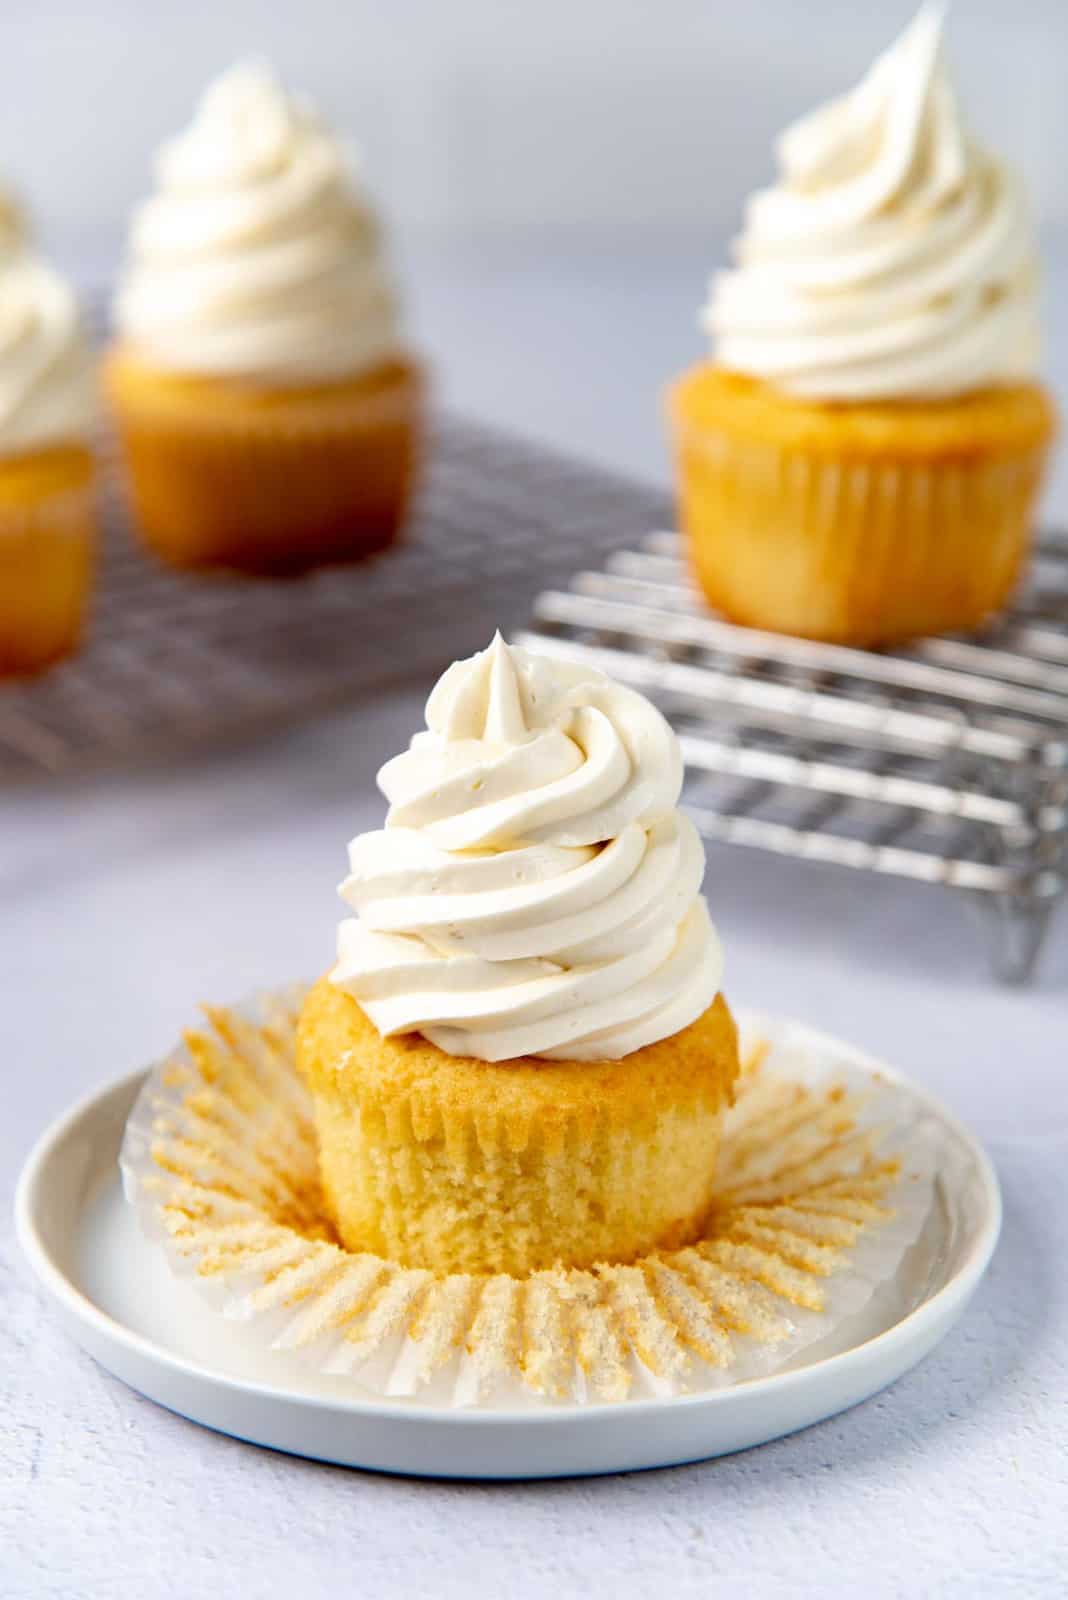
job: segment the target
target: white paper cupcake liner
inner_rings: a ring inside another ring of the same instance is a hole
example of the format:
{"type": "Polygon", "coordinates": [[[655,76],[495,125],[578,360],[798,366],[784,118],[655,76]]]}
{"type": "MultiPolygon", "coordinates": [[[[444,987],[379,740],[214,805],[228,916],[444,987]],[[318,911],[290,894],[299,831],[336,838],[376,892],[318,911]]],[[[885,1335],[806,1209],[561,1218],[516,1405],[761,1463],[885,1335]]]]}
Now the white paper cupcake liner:
{"type": "Polygon", "coordinates": [[[888,1292],[929,1216],[940,1143],[933,1120],[903,1086],[841,1060],[789,1025],[749,1028],[736,1105],[729,1115],[718,1162],[719,1198],[703,1239],[682,1250],[655,1252],[633,1264],[512,1276],[437,1275],[338,1247],[321,1199],[311,1101],[294,1064],[295,1025],[304,989],[294,988],[207,1013],[210,1029],[195,1034],[152,1070],[130,1116],[120,1158],[126,1196],[176,1272],[192,1278],[224,1316],[247,1322],[251,1336],[379,1396],[413,1396],[455,1406],[587,1403],[698,1391],[764,1376],[840,1342],[876,1292],[888,1292]]]}
{"type": "Polygon", "coordinates": [[[756,441],[713,425],[699,426],[675,416],[682,521],[696,575],[712,605],[743,625],[839,641],[870,644],[973,626],[1005,602],[1029,548],[1033,506],[1049,451],[1046,442],[954,455],[843,458],[810,445],[756,441]]]}

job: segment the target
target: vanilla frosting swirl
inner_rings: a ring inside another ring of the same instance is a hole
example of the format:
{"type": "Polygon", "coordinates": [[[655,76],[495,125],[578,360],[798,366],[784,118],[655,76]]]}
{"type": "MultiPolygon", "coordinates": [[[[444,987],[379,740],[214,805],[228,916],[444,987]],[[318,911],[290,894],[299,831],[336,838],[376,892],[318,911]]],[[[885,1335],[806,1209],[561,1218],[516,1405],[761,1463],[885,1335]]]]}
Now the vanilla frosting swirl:
{"type": "Polygon", "coordinates": [[[190,130],[163,147],[157,161],[157,193],[136,214],[131,235],[131,262],[116,299],[115,316],[119,331],[159,366],[179,372],[297,382],[337,379],[358,374],[396,355],[399,343],[397,306],[380,247],[374,214],[359,191],[344,148],[304,103],[287,95],[267,66],[243,63],[223,75],[205,92],[190,130]]]}
{"type": "Polygon", "coordinates": [[[966,132],[941,59],[941,10],[926,6],[853,92],[815,111],[788,129],[779,142],[781,181],[751,198],[733,269],[716,276],[702,321],[714,338],[716,360],[725,367],[772,382],[785,392],[817,400],[919,399],[940,397],[1033,377],[1039,362],[1036,251],[1024,193],[1017,178],[966,132]]]}
{"type": "Polygon", "coordinates": [[[681,1030],[703,1013],[718,992],[722,968],[721,948],[700,891],[705,855],[695,828],[676,808],[683,774],[678,741],[663,717],[644,697],[594,671],[510,649],[498,635],[489,649],[448,669],[429,697],[425,730],[379,772],[379,784],[390,803],[385,829],[359,836],[349,846],[350,872],[339,893],[357,915],[340,923],[334,982],[354,996],[383,1036],[417,1030],[446,1052],[494,1061],[524,1056],[572,1059],[616,1059],[681,1030]]]}
{"type": "Polygon", "coordinates": [[[26,235],[19,211],[7,197],[0,195],[0,455],[17,454],[58,444],[84,442],[94,426],[96,406],[92,357],[73,291],[55,271],[36,254],[26,235]]]}

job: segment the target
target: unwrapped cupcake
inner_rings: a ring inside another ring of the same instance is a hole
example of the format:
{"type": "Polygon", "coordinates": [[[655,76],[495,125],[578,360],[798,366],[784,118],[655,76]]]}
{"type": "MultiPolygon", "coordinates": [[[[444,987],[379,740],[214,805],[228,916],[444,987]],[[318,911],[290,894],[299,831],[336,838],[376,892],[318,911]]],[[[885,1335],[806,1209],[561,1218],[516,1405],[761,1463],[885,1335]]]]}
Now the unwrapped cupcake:
{"type": "Polygon", "coordinates": [[[80,636],[91,575],[95,541],[91,438],[96,412],[92,358],[72,290],[34,250],[17,207],[0,193],[0,674],[39,670],[73,649],[80,636]]]}
{"type": "Polygon", "coordinates": [[[411,489],[418,440],[421,386],[419,368],[403,348],[397,307],[374,216],[341,145],[304,102],[288,95],[267,66],[236,66],[207,89],[190,130],[164,147],[157,161],[157,194],[139,210],[132,227],[129,262],[115,301],[116,343],[106,364],[106,385],[124,445],[137,523],[148,544],[174,564],[298,570],[322,561],[352,559],[390,544],[402,524],[411,489]]]}
{"type": "Polygon", "coordinates": [[[917,634],[972,627],[1005,602],[1027,556],[1034,505],[1055,424],[1052,402],[1036,376],[1040,355],[1035,244],[1020,181],[966,131],[941,59],[941,11],[925,7],[857,88],[789,128],[779,143],[780,180],[751,199],[734,269],[717,275],[703,320],[714,341],[714,360],[691,369],[672,387],[669,404],[677,458],[681,522],[700,584],[712,605],[742,624],[836,641],[875,645],[917,634]]]}
{"type": "Polygon", "coordinates": [[[358,915],[340,924],[337,965],[309,994],[298,1029],[298,1059],[314,1099],[325,1198],[344,1246],[433,1272],[513,1273],[632,1260],[654,1249],[688,1244],[698,1236],[711,1206],[718,1140],[739,1067],[735,1026],[720,990],[722,951],[700,892],[705,855],[693,825],[677,809],[682,769],[677,739],[659,712],[639,694],[596,673],[511,649],[498,637],[486,652],[450,667],[428,699],[426,730],[378,775],[390,805],[385,830],[354,839],[342,897],[358,915]]]}

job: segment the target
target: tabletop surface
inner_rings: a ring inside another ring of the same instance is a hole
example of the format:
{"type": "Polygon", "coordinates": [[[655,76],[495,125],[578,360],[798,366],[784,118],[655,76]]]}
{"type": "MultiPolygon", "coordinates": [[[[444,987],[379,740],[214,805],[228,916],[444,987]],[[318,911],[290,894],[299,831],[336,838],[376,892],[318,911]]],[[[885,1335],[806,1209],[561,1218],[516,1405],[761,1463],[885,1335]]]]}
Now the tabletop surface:
{"type": "MultiPolygon", "coordinates": [[[[255,1450],[165,1413],[116,1382],[60,1334],[16,1254],[9,1221],[11,1188],[31,1140],[79,1094],[151,1058],[171,1042],[202,999],[229,1000],[261,985],[314,973],[329,962],[346,840],[382,820],[373,775],[419,725],[428,683],[412,681],[282,736],[78,780],[29,784],[0,795],[0,961],[6,1092],[0,1127],[0,1596],[320,1596],[355,1590],[373,1596],[651,1594],[799,1595],[1063,1595],[1068,1567],[1068,1279],[1063,1262],[1068,1226],[1068,913],[1056,921],[1037,983],[1027,990],[998,989],[988,976],[981,923],[962,897],[725,848],[710,849],[706,893],[727,948],[726,989],[736,1003],[795,1017],[866,1047],[926,1083],[989,1144],[1005,1188],[1005,1231],[989,1276],[962,1324],[921,1367],[865,1406],[792,1438],[706,1465],[599,1480],[497,1486],[430,1483],[345,1471],[255,1450]]],[[[693,353],[689,311],[702,286],[703,249],[615,252],[604,250],[427,249],[413,258],[413,283],[428,347],[453,403],[651,478],[664,475],[652,400],[659,380],[693,353]]],[[[1052,367],[1068,391],[1068,340],[1054,319],[1052,367]]],[[[1053,513],[1068,511],[1062,473],[1050,494],[1053,513]]]]}

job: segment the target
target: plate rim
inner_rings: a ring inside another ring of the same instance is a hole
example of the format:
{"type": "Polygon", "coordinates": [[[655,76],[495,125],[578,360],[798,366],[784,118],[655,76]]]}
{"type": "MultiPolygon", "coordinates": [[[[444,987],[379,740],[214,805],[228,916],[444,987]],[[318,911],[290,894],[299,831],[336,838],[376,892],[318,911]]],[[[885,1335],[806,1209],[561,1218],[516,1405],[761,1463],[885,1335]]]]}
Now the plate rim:
{"type": "Polygon", "coordinates": [[[313,1411],[464,1429],[525,1426],[542,1427],[587,1420],[694,1410],[725,1409],[773,1393],[787,1393],[811,1381],[814,1373],[832,1366],[844,1373],[914,1338],[921,1340],[930,1325],[950,1324],[956,1307],[967,1303],[988,1268],[1000,1235],[1004,1208],[996,1168],[985,1147],[944,1103],[906,1074],[860,1048],[801,1022],[743,1009],[736,1013],[741,1026],[789,1029],[802,1041],[841,1057],[904,1087],[960,1140],[974,1160],[983,1195],[985,1215],[956,1271],[936,1292],[888,1328],[849,1349],[797,1368],[695,1393],[533,1408],[442,1408],[413,1401],[400,1404],[369,1394],[324,1396],[221,1373],[179,1355],[114,1318],[86,1295],[52,1255],[39,1229],[35,1211],[48,1163],[56,1147],[105,1100],[128,1091],[131,1105],[152,1067],[135,1069],[86,1092],[39,1135],[24,1161],[14,1195],[15,1232],[22,1252],[37,1281],[62,1312],[135,1355],[169,1369],[173,1374],[270,1402],[281,1400],[313,1411]]]}

